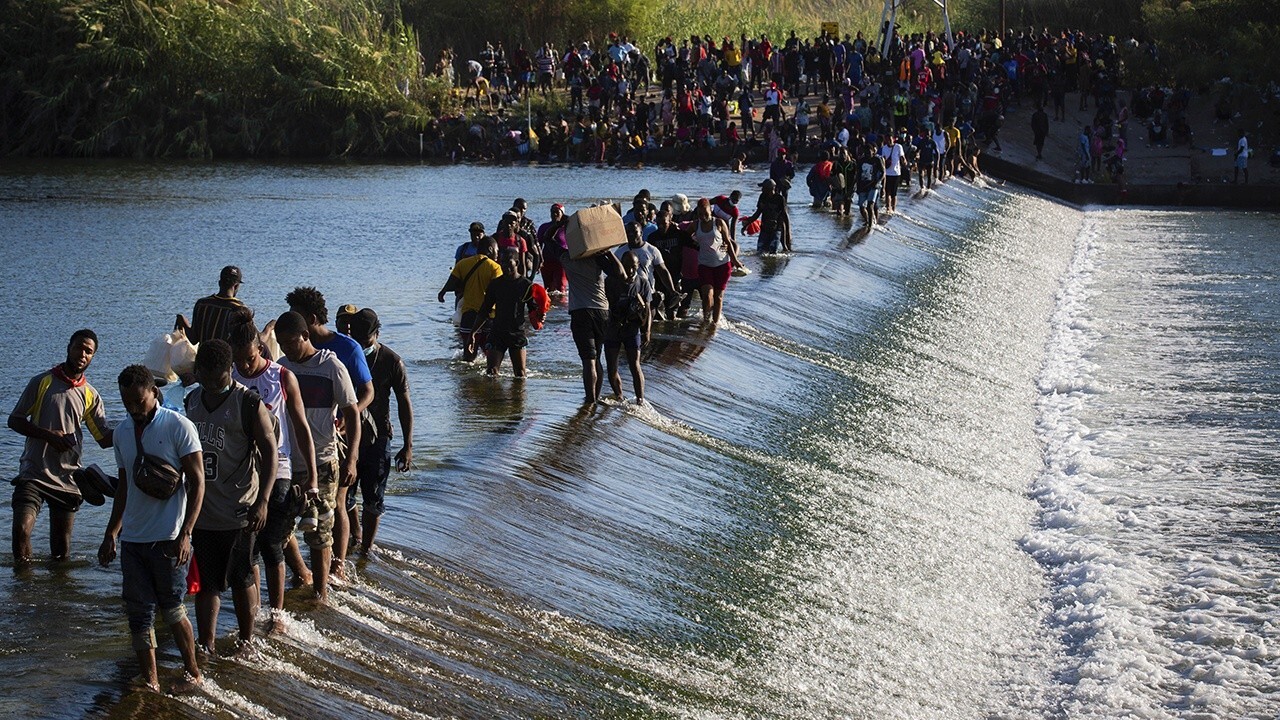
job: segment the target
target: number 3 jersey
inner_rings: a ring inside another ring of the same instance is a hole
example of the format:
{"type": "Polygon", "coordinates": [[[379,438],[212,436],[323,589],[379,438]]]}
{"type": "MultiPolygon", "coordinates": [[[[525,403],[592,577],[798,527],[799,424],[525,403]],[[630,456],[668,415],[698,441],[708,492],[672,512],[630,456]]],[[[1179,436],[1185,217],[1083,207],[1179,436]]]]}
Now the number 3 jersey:
{"type": "Polygon", "coordinates": [[[248,508],[258,499],[258,480],[254,444],[250,429],[245,425],[245,416],[251,410],[256,415],[256,404],[260,401],[255,392],[233,381],[230,391],[216,402],[212,410],[206,406],[206,390],[199,387],[186,396],[186,416],[195,425],[203,450],[205,481],[205,496],[195,527],[204,530],[232,530],[246,527],[248,508]]]}

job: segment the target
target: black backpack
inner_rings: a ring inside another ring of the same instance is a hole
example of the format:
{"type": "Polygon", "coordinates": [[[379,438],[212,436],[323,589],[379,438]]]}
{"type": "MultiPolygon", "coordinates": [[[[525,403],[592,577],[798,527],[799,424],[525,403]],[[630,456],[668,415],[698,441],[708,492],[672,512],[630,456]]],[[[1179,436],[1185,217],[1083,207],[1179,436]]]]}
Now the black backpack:
{"type": "Polygon", "coordinates": [[[612,325],[619,328],[642,323],[648,310],[648,303],[642,295],[637,282],[633,281],[622,284],[610,305],[610,320],[612,325]]]}

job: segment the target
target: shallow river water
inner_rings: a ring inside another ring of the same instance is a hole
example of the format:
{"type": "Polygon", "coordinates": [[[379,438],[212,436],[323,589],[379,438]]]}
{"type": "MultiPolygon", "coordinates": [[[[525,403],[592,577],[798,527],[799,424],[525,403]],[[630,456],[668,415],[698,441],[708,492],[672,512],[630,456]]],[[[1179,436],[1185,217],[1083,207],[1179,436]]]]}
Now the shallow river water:
{"type": "MultiPolygon", "coordinates": [[[[544,167],[68,164],[0,167],[0,402],[14,403],[27,379],[60,361],[69,334],[88,325],[103,339],[88,376],[107,400],[110,419],[123,417],[113,378],[198,297],[214,292],[221,265],[244,268],[243,298],[263,319],[277,316],[293,286],[316,285],[334,308],[349,301],[380,312],[383,341],[406,358],[415,412],[415,469],[392,477],[379,550],[322,611],[292,592],[290,633],[264,642],[256,659],[211,661],[205,691],[182,699],[128,691],[132,664],[117,567],[93,563],[108,508],[80,511],[69,564],[0,573],[0,715],[15,717],[301,717],[1274,718],[1280,708],[1280,544],[1276,536],[1280,375],[1280,216],[1145,209],[1078,210],[1014,189],[949,182],[858,243],[843,224],[792,199],[796,254],[745,259],[754,274],[731,282],[721,326],[661,325],[645,358],[649,407],[610,402],[584,409],[577,360],[562,306],[529,344],[530,378],[490,377],[457,359],[448,309],[434,299],[470,220],[493,226],[515,196],[526,197],[538,222],[553,201],[574,208],[648,187],[657,198],[745,190],[751,211],[758,173],[544,167]]],[[[16,474],[20,436],[0,433],[0,466],[16,474]]],[[[161,629],[162,665],[171,677],[178,657],[161,629]]],[[[47,556],[47,517],[40,517],[36,555],[47,556]]],[[[110,453],[93,448],[87,459],[111,465],[110,453]]],[[[219,635],[234,631],[228,600],[219,635]]]]}

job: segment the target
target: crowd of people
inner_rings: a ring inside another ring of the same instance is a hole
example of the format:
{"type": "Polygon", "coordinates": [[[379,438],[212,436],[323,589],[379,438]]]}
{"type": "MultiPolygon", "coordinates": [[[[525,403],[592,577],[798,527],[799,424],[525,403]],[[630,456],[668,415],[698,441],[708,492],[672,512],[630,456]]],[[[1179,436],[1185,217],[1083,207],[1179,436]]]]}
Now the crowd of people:
{"type": "Polygon", "coordinates": [[[336,313],[337,331],[328,327],[329,313],[324,296],[313,287],[298,287],[285,298],[290,310],[258,329],[252,312],[236,297],[244,277],[237,266],[222,269],[218,292],[196,302],[191,322],[179,317],[172,352],[122,369],[116,381],[125,416],[113,429],[107,422],[104,398],[85,377],[99,346],[98,335],[86,328],[71,335],[64,361],[30,379],[7,424],[26,438],[13,495],[13,556],[16,569],[32,563],[31,535],[40,510],[49,505],[51,556],[67,559],[75,516],[82,503],[113,505],[97,558],[105,566],[119,558],[125,611],[140,669],[138,684],[159,691],[154,625],[158,615],[171,630],[183,660],[185,678],[172,689],[181,692],[202,684],[198,654],[213,655],[222,595],[230,588],[237,622],[239,651],[251,651],[260,604],[260,567],[266,577],[270,632],[282,628],[287,564],[293,567],[296,584],[312,586],[317,602],[326,602],[331,578],[346,579],[348,549],[368,553],[375,542],[391,465],[407,471],[413,460],[413,413],[403,359],[381,341],[377,312],[347,304],[336,313]],[[114,448],[116,473],[81,464],[84,428],[103,448],[114,448]],[[402,442],[393,460],[390,403],[394,395],[402,442]],[[189,591],[195,594],[196,624],[191,625],[183,599],[189,591]],[[304,562],[296,537],[297,529],[310,550],[310,563],[304,562]],[[169,365],[167,358],[188,358],[169,365]]]}
{"type": "Polygon", "coordinates": [[[1082,156],[1080,181],[1122,168],[1128,122],[1135,117],[1164,128],[1166,115],[1181,117],[1177,100],[1182,94],[1154,89],[1132,108],[1116,99],[1123,76],[1122,52],[1113,37],[1066,30],[1054,33],[1029,28],[1004,34],[957,32],[951,39],[935,33],[893,34],[883,51],[861,34],[802,38],[793,32],[779,43],[766,36],[662,38],[648,52],[623,35],[612,35],[601,50],[577,41],[561,49],[546,43],[531,54],[520,45],[509,56],[502,43],[489,44],[460,70],[452,50],[442,50],[436,70],[462,89],[473,113],[435,123],[427,130],[435,153],[456,158],[522,157],[595,163],[640,161],[657,149],[670,149],[683,158],[705,157],[711,148],[764,148],[771,162],[782,147],[807,156],[826,150],[835,162],[838,146],[855,155],[867,141],[905,134],[912,141],[955,125],[961,142],[937,152],[973,162],[979,147],[1001,151],[1000,133],[1007,111],[1023,107],[1052,108],[1053,121],[1065,121],[1066,93],[1078,92],[1081,111],[1091,104],[1096,112],[1088,126],[1088,158],[1082,156]],[[566,111],[527,116],[517,108],[524,93],[567,93],[566,111]],[[481,110],[498,112],[497,125],[481,122],[481,110]],[[449,124],[465,129],[463,133],[446,133],[449,124]]]}
{"type": "MultiPolygon", "coordinates": [[[[533,52],[490,44],[459,72],[452,52],[442,51],[437,71],[466,88],[473,106],[498,110],[525,94],[568,91],[568,114],[536,117],[497,134],[507,151],[532,157],[599,162],[636,157],[658,148],[732,148],[735,171],[747,164],[739,144],[766,149],[768,169],[751,215],[740,212],[741,191],[691,201],[682,193],[661,201],[642,189],[622,215],[627,244],[585,257],[571,255],[567,234],[571,209],[552,203],[545,223],[534,222],[527,201],[517,197],[489,234],[483,221],[472,222],[437,299],[454,293],[460,355],[469,362],[483,354],[489,375],[509,359],[516,379],[526,376],[531,330],[541,328],[556,296],[564,298],[587,404],[600,400],[606,378],[615,397],[623,398],[621,363],[625,357],[636,403],[646,401],[641,355],[656,323],[686,319],[697,301],[704,324],[719,324],[729,279],[745,273],[739,240],[754,234],[759,255],[793,250],[788,201],[800,152],[817,158],[804,176],[814,207],[850,217],[855,204],[865,227],[896,211],[898,195],[914,182],[922,192],[951,176],[979,177],[977,157],[983,147],[999,152],[1002,121],[1011,107],[1028,104],[1038,156],[1053,120],[1065,120],[1065,94],[1074,91],[1097,112],[1078,134],[1079,182],[1104,172],[1121,179],[1129,120],[1146,117],[1151,143],[1167,142],[1168,123],[1184,120],[1185,98],[1148,88],[1132,108],[1115,100],[1122,67],[1114,40],[1079,32],[1027,32],[892,36],[885,54],[861,36],[788,38],[776,45],[766,37],[661,39],[648,55],[625,37],[615,35],[601,52],[576,42],[564,53],[547,43],[533,52]]],[[[85,378],[99,345],[95,332],[81,329],[71,336],[64,361],[31,379],[9,417],[9,427],[26,438],[13,497],[13,557],[17,567],[32,562],[31,534],[40,511],[48,504],[51,556],[67,558],[76,510],[85,502],[113,505],[98,557],[104,566],[119,558],[126,612],[145,687],[158,688],[153,627],[157,613],[172,630],[188,676],[180,689],[200,684],[199,653],[213,654],[221,596],[230,588],[242,647],[252,647],[264,574],[273,630],[284,620],[286,567],[324,603],[332,578],[346,579],[348,554],[373,548],[392,465],[405,472],[413,461],[413,413],[404,361],[381,341],[377,311],[344,304],[330,329],[327,299],[314,287],[298,287],[284,298],[290,310],[260,327],[238,296],[243,272],[230,265],[221,271],[218,292],[196,302],[190,323],[180,316],[174,337],[194,350],[188,365],[131,365],[116,377],[124,420],[110,427],[103,398],[85,378]],[[115,448],[115,475],[81,463],[85,429],[102,448],[115,448]],[[182,598],[196,584],[196,625],[190,624],[182,598]],[[393,458],[392,397],[396,405],[402,445],[393,458]],[[303,559],[296,532],[301,531],[311,557],[303,559]]],[[[491,131],[477,124],[455,154],[485,154],[491,131]]],[[[1235,155],[1247,183],[1248,144],[1243,132],[1235,155]]],[[[439,125],[432,142],[447,153],[439,125]]]]}
{"type": "MultiPolygon", "coordinates": [[[[349,554],[372,551],[392,465],[407,472],[413,460],[413,413],[404,361],[381,340],[377,311],[348,304],[338,308],[333,329],[326,299],[315,287],[297,287],[284,298],[290,310],[259,328],[253,312],[238,298],[244,277],[239,267],[227,266],[220,272],[218,292],[196,301],[190,321],[179,315],[174,329],[144,361],[119,371],[116,390],[126,416],[112,428],[107,419],[108,402],[86,379],[100,340],[89,328],[73,333],[62,361],[31,379],[9,416],[9,428],[26,437],[13,495],[13,559],[18,570],[33,562],[31,539],[39,513],[48,505],[50,554],[55,561],[68,558],[76,513],[84,503],[112,506],[97,558],[104,567],[120,559],[124,605],[141,685],[158,691],[156,617],[170,628],[182,658],[186,677],[170,689],[185,692],[203,683],[199,657],[217,655],[216,632],[222,597],[229,588],[237,622],[237,652],[252,652],[265,575],[269,633],[283,628],[287,570],[324,605],[333,578],[347,580],[349,554]],[[81,465],[85,429],[102,448],[114,448],[115,473],[81,465]],[[393,457],[392,398],[400,426],[401,447],[393,457]],[[194,628],[183,600],[188,593],[196,595],[194,628]],[[309,550],[309,563],[299,547],[298,532],[309,550]]],[[[598,401],[606,377],[616,397],[622,398],[621,361],[626,359],[637,404],[646,397],[640,357],[656,322],[684,317],[699,297],[704,322],[719,322],[725,289],[733,272],[745,272],[738,256],[737,229],[743,220],[762,236],[757,248],[775,252],[790,245],[789,217],[770,180],[754,216],[739,218],[740,191],[691,203],[681,194],[656,206],[647,190],[639,192],[623,218],[627,244],[584,258],[569,255],[566,208],[552,204],[549,221],[535,227],[524,199],[516,199],[489,236],[481,222],[472,223],[439,299],[455,292],[461,356],[472,361],[483,350],[492,375],[509,356],[516,378],[524,378],[530,328],[541,327],[554,296],[563,296],[583,375],[586,402],[598,401]]]]}
{"type": "Polygon", "coordinates": [[[524,377],[530,327],[539,327],[555,296],[565,298],[575,348],[581,360],[585,402],[598,401],[606,377],[616,397],[623,397],[619,362],[625,350],[637,402],[644,403],[644,380],[639,351],[649,342],[653,323],[687,317],[695,300],[699,300],[703,323],[714,325],[721,319],[724,292],[733,274],[746,272],[738,253],[738,225],[743,222],[760,235],[756,249],[765,254],[790,249],[790,225],[785,202],[779,202],[773,181],[764,181],[756,215],[742,219],[738,207],[740,190],[691,203],[685,194],[657,203],[647,189],[639,191],[621,218],[628,242],[612,250],[578,258],[571,255],[567,234],[570,217],[562,203],[551,204],[547,221],[537,226],[528,216],[528,202],[518,197],[498,221],[491,236],[479,220],[469,226],[470,237],[455,250],[453,268],[437,296],[441,303],[453,292],[463,357],[470,361],[485,349],[488,373],[495,374],[509,356],[516,377],[524,377]],[[532,281],[540,273],[543,283],[532,281]]]}

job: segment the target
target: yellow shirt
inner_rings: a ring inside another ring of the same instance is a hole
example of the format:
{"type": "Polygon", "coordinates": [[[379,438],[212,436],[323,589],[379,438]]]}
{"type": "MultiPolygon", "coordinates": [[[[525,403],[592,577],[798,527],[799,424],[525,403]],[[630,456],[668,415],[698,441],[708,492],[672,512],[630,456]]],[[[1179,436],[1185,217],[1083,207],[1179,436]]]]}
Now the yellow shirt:
{"type": "Polygon", "coordinates": [[[946,138],[946,145],[948,150],[954,147],[958,147],[961,139],[961,134],[959,128],[952,126],[950,126],[944,129],[944,133],[946,138]]]}
{"type": "Polygon", "coordinates": [[[728,67],[735,67],[740,65],[742,60],[741,51],[736,48],[724,50],[724,58],[725,62],[728,67]]]}
{"type": "Polygon", "coordinates": [[[475,312],[479,310],[483,302],[486,290],[492,280],[502,275],[502,269],[496,262],[484,255],[477,255],[470,257],[464,258],[456,263],[451,274],[461,283],[465,278],[466,285],[462,288],[462,312],[475,312]],[[480,266],[476,267],[477,262],[480,266]]]}

